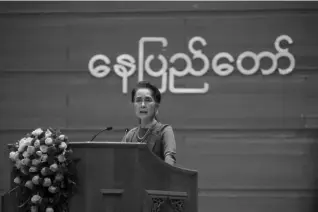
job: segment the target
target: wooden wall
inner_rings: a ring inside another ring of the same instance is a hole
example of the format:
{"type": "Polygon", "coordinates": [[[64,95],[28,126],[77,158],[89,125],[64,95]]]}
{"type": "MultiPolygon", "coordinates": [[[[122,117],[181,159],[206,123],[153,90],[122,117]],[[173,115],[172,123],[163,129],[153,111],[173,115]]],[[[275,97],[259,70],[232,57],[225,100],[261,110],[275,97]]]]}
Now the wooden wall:
{"type": "MultiPolygon", "coordinates": [[[[219,52],[228,52],[236,58],[243,51],[259,52],[264,51],[276,52],[274,45],[275,39],[282,34],[290,36],[294,43],[288,47],[297,62],[292,74],[282,76],[276,72],[268,76],[262,75],[260,71],[251,76],[241,75],[236,68],[231,76],[220,77],[211,70],[203,77],[185,76],[176,80],[176,86],[201,87],[205,81],[211,86],[206,94],[175,94],[168,91],[163,95],[163,102],[160,109],[160,120],[172,125],[176,132],[179,165],[199,170],[199,212],[213,211],[218,212],[315,212],[318,208],[315,204],[318,174],[317,170],[318,82],[318,4],[314,2],[144,2],[38,2],[34,3],[20,2],[5,3],[1,1],[0,6],[0,131],[1,151],[5,152],[5,144],[15,141],[32,129],[38,127],[59,127],[74,141],[89,140],[94,133],[106,126],[114,126],[114,131],[100,135],[97,140],[120,140],[125,128],[130,128],[136,124],[128,95],[122,94],[122,79],[112,72],[105,78],[97,79],[88,72],[88,61],[96,54],[105,54],[114,62],[118,55],[126,53],[138,58],[138,42],[141,37],[166,37],[169,46],[163,51],[160,45],[150,46],[146,53],[162,54],[167,58],[178,52],[188,53],[188,40],[195,36],[202,36],[208,43],[203,50],[210,60],[219,52]]],[[[0,192],[7,189],[7,158],[0,160],[0,192]]],[[[137,79],[137,71],[128,81],[129,90],[133,87],[137,79]]],[[[160,79],[144,76],[160,87],[160,79]]],[[[193,66],[199,70],[202,64],[194,62],[193,66]]],[[[159,67],[158,62],[151,65],[155,71],[159,67]]],[[[183,69],[183,64],[175,63],[178,69],[183,69]]],[[[268,67],[270,63],[265,60],[261,64],[268,67]]]]}

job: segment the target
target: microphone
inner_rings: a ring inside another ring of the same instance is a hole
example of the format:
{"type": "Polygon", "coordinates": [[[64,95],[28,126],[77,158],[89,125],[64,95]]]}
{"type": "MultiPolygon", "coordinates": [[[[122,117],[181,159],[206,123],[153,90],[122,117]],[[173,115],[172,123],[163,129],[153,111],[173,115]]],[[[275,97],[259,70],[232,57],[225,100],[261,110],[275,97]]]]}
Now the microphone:
{"type": "Polygon", "coordinates": [[[130,130],[129,128],[128,128],[126,128],[125,131],[125,138],[127,134],[130,130]]]}
{"type": "Polygon", "coordinates": [[[101,133],[105,131],[109,131],[113,129],[112,127],[108,127],[100,131],[92,137],[92,138],[89,142],[93,141],[96,137],[97,136],[101,133]]]}

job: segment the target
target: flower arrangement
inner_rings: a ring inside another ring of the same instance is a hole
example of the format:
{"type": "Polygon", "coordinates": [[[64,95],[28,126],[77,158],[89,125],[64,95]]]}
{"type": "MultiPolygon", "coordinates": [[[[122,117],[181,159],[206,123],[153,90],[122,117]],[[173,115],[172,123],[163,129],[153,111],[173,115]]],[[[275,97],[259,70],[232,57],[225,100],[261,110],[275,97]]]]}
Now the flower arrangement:
{"type": "Polygon", "coordinates": [[[10,191],[17,190],[18,192],[18,200],[21,205],[17,206],[32,212],[63,212],[69,210],[69,201],[75,192],[76,186],[75,162],[72,158],[72,150],[70,147],[67,136],[63,135],[59,130],[55,130],[51,128],[45,129],[38,128],[32,132],[27,134],[14,145],[11,146],[9,157],[12,161],[14,165],[12,171],[13,181],[16,186],[10,191]]]}

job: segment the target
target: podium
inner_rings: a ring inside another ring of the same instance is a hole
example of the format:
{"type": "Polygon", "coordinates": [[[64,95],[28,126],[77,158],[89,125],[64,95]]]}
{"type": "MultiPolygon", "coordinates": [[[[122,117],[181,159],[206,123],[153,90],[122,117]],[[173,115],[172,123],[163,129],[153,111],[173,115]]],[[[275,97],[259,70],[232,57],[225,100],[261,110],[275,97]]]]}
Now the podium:
{"type": "MultiPolygon", "coordinates": [[[[70,142],[74,153],[74,157],[81,159],[77,164],[77,173],[79,180],[78,190],[75,196],[71,199],[70,212],[166,212],[170,211],[181,212],[198,212],[198,172],[169,165],[152,153],[145,144],[137,143],[103,142],[70,142]]],[[[11,192],[11,197],[3,197],[2,208],[4,212],[9,212],[18,211],[17,207],[12,207],[15,195],[11,192]]]]}

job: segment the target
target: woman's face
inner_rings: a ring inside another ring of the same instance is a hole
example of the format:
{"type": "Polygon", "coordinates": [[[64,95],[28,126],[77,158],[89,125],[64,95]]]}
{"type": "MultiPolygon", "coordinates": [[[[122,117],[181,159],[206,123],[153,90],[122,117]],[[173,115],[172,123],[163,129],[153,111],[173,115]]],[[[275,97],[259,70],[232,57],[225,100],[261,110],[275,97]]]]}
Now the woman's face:
{"type": "Polygon", "coordinates": [[[147,88],[139,88],[136,92],[134,101],[134,105],[136,116],[141,119],[152,118],[153,118],[157,110],[157,108],[158,106],[153,97],[152,94],[151,90],[147,88]]]}

